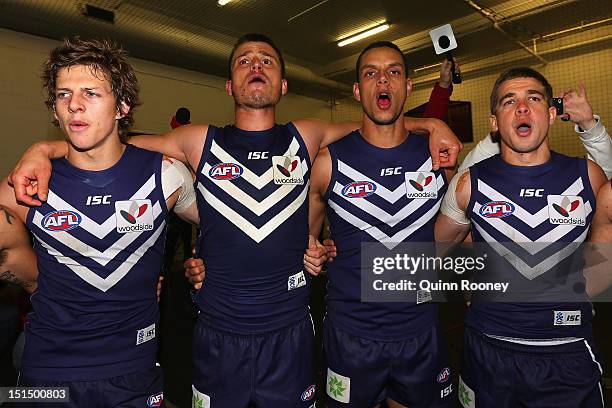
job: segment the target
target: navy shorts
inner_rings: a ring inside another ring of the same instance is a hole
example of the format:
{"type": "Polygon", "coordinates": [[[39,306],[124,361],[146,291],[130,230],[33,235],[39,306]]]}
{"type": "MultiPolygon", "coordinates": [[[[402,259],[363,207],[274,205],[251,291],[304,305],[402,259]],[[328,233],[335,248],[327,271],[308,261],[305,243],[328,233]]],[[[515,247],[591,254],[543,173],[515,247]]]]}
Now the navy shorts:
{"type": "Polygon", "coordinates": [[[598,408],[603,407],[603,397],[601,384],[602,370],[594,348],[591,342],[584,340],[553,346],[538,346],[518,344],[489,337],[475,330],[466,328],[464,338],[464,352],[458,391],[460,401],[465,408],[508,408],[512,407],[547,408],[598,408]]]}
{"type": "Polygon", "coordinates": [[[326,318],[324,328],[324,347],[328,365],[327,370],[326,392],[329,407],[357,407],[370,408],[388,398],[411,408],[427,408],[452,406],[454,398],[454,390],[447,350],[437,325],[425,331],[419,337],[393,342],[385,342],[366,339],[352,335],[335,326],[326,318]]]}
{"type": "Polygon", "coordinates": [[[69,387],[70,403],[20,403],[18,407],[23,408],[29,407],[38,408],[44,407],[63,408],[141,408],[164,407],[163,380],[163,373],[161,367],[156,367],[106,379],[89,381],[56,381],[31,378],[21,375],[18,383],[18,387],[69,387]]]}
{"type": "Polygon", "coordinates": [[[311,318],[307,317],[296,324],[275,332],[258,335],[240,335],[217,330],[206,325],[200,317],[195,327],[193,341],[193,354],[194,364],[192,390],[193,394],[193,407],[203,408],[216,407],[246,408],[253,406],[260,408],[278,407],[289,408],[297,407],[304,408],[314,407],[315,400],[314,349],[314,333],[311,318]]]}

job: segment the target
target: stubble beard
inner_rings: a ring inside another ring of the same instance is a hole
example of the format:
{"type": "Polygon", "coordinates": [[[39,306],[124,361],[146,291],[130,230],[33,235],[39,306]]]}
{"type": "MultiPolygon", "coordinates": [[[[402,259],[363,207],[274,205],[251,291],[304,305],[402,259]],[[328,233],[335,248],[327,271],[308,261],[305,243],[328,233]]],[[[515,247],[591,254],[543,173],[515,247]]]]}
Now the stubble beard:
{"type": "Polygon", "coordinates": [[[276,106],[280,100],[281,96],[280,89],[277,95],[266,94],[259,92],[254,92],[250,94],[244,96],[240,98],[234,98],[236,106],[244,108],[253,109],[259,109],[272,108],[276,106]]]}
{"type": "Polygon", "coordinates": [[[377,125],[381,126],[390,125],[396,122],[401,115],[402,115],[402,111],[398,111],[392,118],[385,120],[379,119],[372,113],[374,112],[369,112],[364,108],[363,107],[363,112],[367,115],[370,120],[377,125]]]}

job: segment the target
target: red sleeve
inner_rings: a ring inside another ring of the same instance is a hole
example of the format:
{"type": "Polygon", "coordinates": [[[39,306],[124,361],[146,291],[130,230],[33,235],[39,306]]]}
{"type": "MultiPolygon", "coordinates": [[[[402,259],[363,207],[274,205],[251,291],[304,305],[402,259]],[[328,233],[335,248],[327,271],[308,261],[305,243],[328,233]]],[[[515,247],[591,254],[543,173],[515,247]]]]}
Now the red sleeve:
{"type": "Polygon", "coordinates": [[[447,89],[440,87],[437,81],[432,91],[427,105],[422,117],[427,118],[427,117],[440,119],[446,122],[448,121],[448,108],[450,97],[452,93],[452,83],[447,89]]]}

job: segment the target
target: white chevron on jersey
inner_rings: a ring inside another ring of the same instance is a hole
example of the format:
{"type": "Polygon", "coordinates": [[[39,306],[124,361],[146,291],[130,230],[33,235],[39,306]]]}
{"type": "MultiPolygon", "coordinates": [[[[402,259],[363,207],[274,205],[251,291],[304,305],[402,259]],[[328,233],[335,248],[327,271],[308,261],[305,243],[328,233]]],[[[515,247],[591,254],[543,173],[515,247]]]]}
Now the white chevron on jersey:
{"type": "MultiPolygon", "coordinates": [[[[241,164],[243,168],[243,174],[240,176],[256,188],[260,190],[273,180],[273,168],[271,167],[260,176],[258,176],[222,148],[213,139],[210,151],[215,156],[222,162],[229,163],[241,164]]],[[[296,156],[300,146],[298,142],[294,136],[287,150],[284,154],[284,156],[296,156]]],[[[201,173],[208,177],[209,172],[206,169],[207,162],[201,173]]],[[[303,161],[302,166],[303,169],[307,169],[308,167],[303,161]]]]}
{"type": "Polygon", "coordinates": [[[328,203],[333,210],[342,218],[347,222],[351,224],[360,230],[364,231],[391,250],[409,236],[428,222],[432,218],[436,215],[441,204],[441,200],[438,200],[435,205],[430,208],[425,214],[405,228],[399,231],[391,237],[387,235],[376,227],[375,227],[355,216],[330,200],[328,203]]]}
{"type": "MultiPolygon", "coordinates": [[[[532,228],[534,228],[543,222],[549,219],[548,206],[544,207],[536,213],[532,214],[484,182],[479,179],[478,182],[478,191],[493,201],[506,201],[512,203],[515,208],[514,215],[532,228]]],[[[570,195],[577,196],[584,188],[582,180],[579,176],[574,183],[564,191],[561,195],[570,195]]]]}
{"type": "MultiPolygon", "coordinates": [[[[287,184],[279,186],[275,191],[260,202],[254,199],[238,187],[233,183],[224,181],[220,182],[210,177],[209,172],[211,166],[206,162],[203,168],[203,174],[217,186],[234,199],[242,204],[258,216],[260,216],[275,205],[295,188],[298,187],[302,188],[302,185],[292,184],[287,184]]],[[[268,175],[270,178],[268,182],[273,180],[272,167],[263,175],[268,175]]],[[[302,162],[302,168],[307,168],[307,163],[305,159],[302,162]]],[[[200,188],[201,183],[198,183],[198,188],[200,188]]]]}
{"type": "Polygon", "coordinates": [[[569,243],[564,248],[545,259],[538,264],[532,267],[527,264],[521,258],[491,236],[482,228],[477,223],[473,223],[481,235],[485,240],[499,255],[503,257],[517,270],[526,278],[531,280],[541,275],[562,261],[576,251],[585,239],[588,233],[588,229],[585,229],[584,232],[571,243],[569,243]]]}
{"type": "MultiPolygon", "coordinates": [[[[84,256],[90,258],[105,267],[110,261],[114,259],[117,254],[122,251],[136,239],[144,231],[127,233],[123,235],[108,248],[104,251],[100,251],[88,245],[66,231],[49,231],[43,228],[39,229],[51,237],[84,256]]],[[[153,217],[155,221],[162,212],[159,202],[158,201],[152,206],[153,217]]],[[[39,212],[35,212],[33,219],[33,224],[40,227],[43,217],[39,212]]],[[[113,231],[116,226],[114,211],[111,218],[113,222],[113,231]]],[[[78,227],[90,232],[86,227],[83,226],[83,221],[78,227]]],[[[83,219],[85,216],[79,212],[83,219]]]]}
{"type": "MultiPolygon", "coordinates": [[[[337,161],[338,165],[338,171],[354,181],[369,181],[377,185],[375,193],[390,203],[393,204],[406,194],[406,188],[404,182],[392,191],[380,184],[338,159],[337,161]]],[[[416,171],[431,171],[431,158],[428,158],[416,171]]],[[[438,183],[439,185],[444,183],[438,183]]]]}
{"type": "MultiPolygon", "coordinates": [[[[101,224],[99,224],[75,208],[53,192],[54,191],[49,190],[47,203],[57,210],[69,210],[80,214],[82,218],[80,226],[99,239],[102,239],[112,231],[116,229],[115,212],[110,216],[101,224]]],[[[131,200],[138,199],[144,197],[148,197],[156,186],[155,175],[153,175],[128,199],[131,200]]],[[[36,214],[40,214],[37,209],[36,214]]]]}
{"type": "MultiPolygon", "coordinates": [[[[376,205],[367,200],[366,198],[362,197],[349,198],[342,195],[343,186],[336,181],[333,190],[336,194],[336,196],[341,197],[346,201],[390,226],[393,227],[424,205],[428,203],[431,200],[418,199],[414,199],[405,206],[399,210],[396,214],[392,215],[388,213],[376,205]]],[[[442,190],[444,186],[444,182],[442,177],[439,173],[436,180],[439,188],[438,191],[442,190]]],[[[378,184],[374,194],[378,194],[379,187],[384,187],[378,184]]],[[[401,183],[404,188],[406,183],[401,183]]],[[[405,195],[405,187],[403,195],[405,195]]]]}
{"type": "MultiPolygon", "coordinates": [[[[131,269],[137,262],[156,241],[164,229],[165,221],[163,221],[154,233],[122,263],[120,264],[118,268],[105,278],[100,277],[88,268],[80,264],[75,260],[63,254],[41,239],[35,233],[34,235],[39,243],[46,249],[49,254],[55,258],[58,262],[63,264],[84,280],[86,282],[104,292],[108,291],[112,287],[128,274],[131,269]]],[[[113,246],[118,246],[118,240],[113,246]]],[[[119,250],[125,249],[120,247],[119,250]]]]}
{"type": "MultiPolygon", "coordinates": [[[[574,225],[558,225],[535,240],[532,240],[510,225],[502,218],[491,218],[483,217],[480,213],[481,204],[477,202],[474,205],[474,211],[478,214],[481,219],[489,224],[508,238],[509,242],[514,242],[518,244],[524,249],[533,255],[552,244],[555,243],[572,230],[580,226],[574,225]],[[540,245],[532,245],[537,242],[540,245]]],[[[584,205],[586,217],[592,212],[592,208],[588,200],[584,205]]],[[[548,205],[546,205],[545,210],[548,210],[548,205]]],[[[548,221],[548,212],[546,218],[548,221]]],[[[538,213],[542,211],[541,209],[538,213]]]]}
{"type": "Polygon", "coordinates": [[[199,182],[197,186],[204,198],[212,207],[247,235],[252,238],[255,242],[259,243],[289,218],[292,214],[296,212],[304,202],[307,197],[310,181],[304,185],[301,193],[288,205],[280,211],[260,228],[256,227],[243,217],[211,193],[199,182]]]}

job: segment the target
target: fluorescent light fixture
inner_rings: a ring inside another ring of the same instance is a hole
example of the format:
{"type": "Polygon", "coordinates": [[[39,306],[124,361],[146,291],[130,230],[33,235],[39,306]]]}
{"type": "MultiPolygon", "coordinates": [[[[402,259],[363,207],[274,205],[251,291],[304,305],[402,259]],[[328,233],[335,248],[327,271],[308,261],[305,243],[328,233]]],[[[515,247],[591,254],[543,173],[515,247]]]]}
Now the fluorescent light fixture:
{"type": "Polygon", "coordinates": [[[360,40],[386,30],[390,27],[388,23],[384,23],[384,24],[377,26],[362,32],[346,38],[346,39],[339,41],[337,45],[341,47],[360,40]]]}
{"type": "Polygon", "coordinates": [[[219,6],[223,6],[227,4],[233,0],[218,0],[218,4],[219,6]]]}

